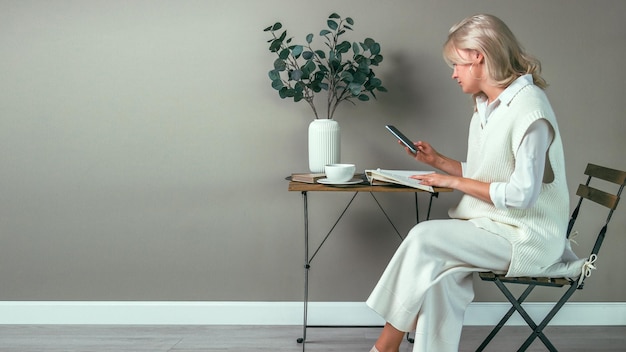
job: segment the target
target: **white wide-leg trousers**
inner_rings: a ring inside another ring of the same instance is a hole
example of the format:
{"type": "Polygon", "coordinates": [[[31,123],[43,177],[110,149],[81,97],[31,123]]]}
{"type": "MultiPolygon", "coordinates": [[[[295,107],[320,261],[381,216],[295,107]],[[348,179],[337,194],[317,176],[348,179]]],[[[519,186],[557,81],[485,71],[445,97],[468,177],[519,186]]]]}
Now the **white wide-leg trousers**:
{"type": "Polygon", "coordinates": [[[416,330],[414,352],[432,351],[437,352],[457,352],[462,329],[465,310],[474,297],[472,273],[478,271],[507,271],[511,256],[511,245],[508,240],[498,235],[479,228],[469,221],[451,219],[426,221],[418,224],[411,230],[394,255],[367,301],[367,305],[379,314],[390,324],[402,332],[416,330]]]}

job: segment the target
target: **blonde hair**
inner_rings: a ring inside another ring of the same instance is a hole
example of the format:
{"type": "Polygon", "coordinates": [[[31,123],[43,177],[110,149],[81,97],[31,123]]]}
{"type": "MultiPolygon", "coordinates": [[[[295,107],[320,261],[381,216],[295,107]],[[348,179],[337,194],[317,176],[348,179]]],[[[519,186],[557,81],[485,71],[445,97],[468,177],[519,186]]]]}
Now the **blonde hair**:
{"type": "Polygon", "coordinates": [[[494,85],[501,87],[506,87],[519,77],[525,74],[532,74],[535,85],[543,89],[547,88],[547,83],[541,76],[541,62],[534,57],[527,54],[512,32],[504,22],[495,16],[486,14],[478,14],[466,18],[451,28],[443,50],[444,59],[451,66],[455,64],[472,64],[460,55],[458,51],[474,51],[482,53],[484,57],[484,72],[494,85]]]}

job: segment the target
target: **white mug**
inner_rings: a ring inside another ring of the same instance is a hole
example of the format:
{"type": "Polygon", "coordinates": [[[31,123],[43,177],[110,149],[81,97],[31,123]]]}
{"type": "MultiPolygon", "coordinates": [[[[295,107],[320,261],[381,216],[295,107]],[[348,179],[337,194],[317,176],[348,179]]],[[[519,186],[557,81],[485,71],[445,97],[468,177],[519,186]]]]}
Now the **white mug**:
{"type": "Polygon", "coordinates": [[[353,177],[356,169],[354,164],[329,164],[325,166],[325,174],[327,179],[332,182],[337,182],[337,183],[350,181],[353,177]]]}

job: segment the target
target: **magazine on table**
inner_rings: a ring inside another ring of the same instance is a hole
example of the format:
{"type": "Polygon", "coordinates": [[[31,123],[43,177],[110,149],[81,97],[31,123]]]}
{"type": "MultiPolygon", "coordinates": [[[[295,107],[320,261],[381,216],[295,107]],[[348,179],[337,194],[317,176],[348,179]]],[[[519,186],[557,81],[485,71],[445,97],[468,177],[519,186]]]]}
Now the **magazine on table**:
{"type": "Polygon", "coordinates": [[[386,170],[378,168],[380,169],[364,170],[367,178],[371,185],[384,185],[395,184],[424,190],[430,192],[435,192],[431,186],[422,185],[420,180],[410,178],[410,176],[428,174],[433,173],[433,171],[396,170],[386,170]]]}

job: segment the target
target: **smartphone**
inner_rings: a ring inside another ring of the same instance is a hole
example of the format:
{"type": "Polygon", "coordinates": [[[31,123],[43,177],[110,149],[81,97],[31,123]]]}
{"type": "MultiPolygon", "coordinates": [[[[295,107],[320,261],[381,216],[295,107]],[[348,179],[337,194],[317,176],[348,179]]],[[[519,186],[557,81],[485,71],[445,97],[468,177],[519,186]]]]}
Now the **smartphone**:
{"type": "Polygon", "coordinates": [[[386,125],[386,128],[399,140],[413,153],[417,153],[418,151],[412,141],[409,139],[393,125],[386,125]]]}

